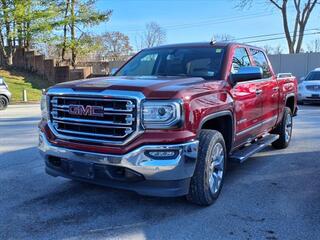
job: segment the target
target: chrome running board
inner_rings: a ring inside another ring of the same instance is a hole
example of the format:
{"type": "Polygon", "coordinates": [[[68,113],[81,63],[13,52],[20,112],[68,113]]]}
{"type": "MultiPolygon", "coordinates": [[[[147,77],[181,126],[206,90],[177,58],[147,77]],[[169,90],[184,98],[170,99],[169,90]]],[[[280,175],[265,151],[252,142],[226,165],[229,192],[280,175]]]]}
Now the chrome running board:
{"type": "Polygon", "coordinates": [[[259,152],[275,141],[279,138],[279,135],[273,134],[269,134],[264,137],[251,144],[250,145],[239,150],[237,150],[231,154],[230,159],[231,161],[239,163],[243,163],[245,161],[250,157],[256,153],[259,152]]]}

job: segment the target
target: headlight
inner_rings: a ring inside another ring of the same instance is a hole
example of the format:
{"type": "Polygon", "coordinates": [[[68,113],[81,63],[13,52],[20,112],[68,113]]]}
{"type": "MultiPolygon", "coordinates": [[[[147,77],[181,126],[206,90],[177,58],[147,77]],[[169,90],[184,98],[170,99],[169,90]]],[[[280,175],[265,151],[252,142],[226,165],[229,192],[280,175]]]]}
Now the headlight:
{"type": "Polygon", "coordinates": [[[305,85],[300,84],[298,87],[298,91],[303,91],[305,89],[304,86],[305,85]]]}
{"type": "Polygon", "coordinates": [[[41,105],[40,103],[41,111],[42,119],[44,120],[48,120],[48,114],[47,101],[47,97],[44,93],[41,98],[41,105]]]}
{"type": "Polygon", "coordinates": [[[143,124],[145,128],[154,129],[166,129],[176,127],[181,123],[182,119],[182,107],[180,101],[178,100],[171,101],[167,100],[159,101],[150,100],[144,102],[142,108],[142,116],[143,124]]]}

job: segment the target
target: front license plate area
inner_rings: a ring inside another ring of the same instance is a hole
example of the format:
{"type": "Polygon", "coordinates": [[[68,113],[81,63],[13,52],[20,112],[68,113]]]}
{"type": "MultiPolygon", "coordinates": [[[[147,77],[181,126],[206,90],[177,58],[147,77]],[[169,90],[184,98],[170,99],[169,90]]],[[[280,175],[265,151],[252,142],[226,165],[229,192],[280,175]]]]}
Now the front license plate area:
{"type": "Polygon", "coordinates": [[[320,95],[318,94],[312,94],[312,98],[316,98],[316,99],[320,98],[320,95]]]}
{"type": "Polygon", "coordinates": [[[94,169],[93,164],[80,162],[74,161],[73,161],[69,163],[69,172],[72,176],[84,178],[89,179],[93,179],[94,177],[94,169]]]}

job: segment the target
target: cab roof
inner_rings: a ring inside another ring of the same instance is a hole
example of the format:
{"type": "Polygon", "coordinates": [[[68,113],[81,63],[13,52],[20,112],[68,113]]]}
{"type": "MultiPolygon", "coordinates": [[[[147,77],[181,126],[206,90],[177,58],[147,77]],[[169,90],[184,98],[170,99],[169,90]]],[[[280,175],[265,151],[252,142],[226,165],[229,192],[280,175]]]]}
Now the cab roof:
{"type": "Polygon", "coordinates": [[[182,47],[186,48],[191,47],[212,47],[210,46],[219,47],[229,47],[233,45],[239,45],[257,49],[261,49],[258,47],[256,47],[254,46],[241,43],[231,42],[223,41],[219,41],[217,42],[200,42],[184,43],[170,44],[153,47],[152,47],[148,49],[152,49],[171,48],[177,48],[182,47]]]}

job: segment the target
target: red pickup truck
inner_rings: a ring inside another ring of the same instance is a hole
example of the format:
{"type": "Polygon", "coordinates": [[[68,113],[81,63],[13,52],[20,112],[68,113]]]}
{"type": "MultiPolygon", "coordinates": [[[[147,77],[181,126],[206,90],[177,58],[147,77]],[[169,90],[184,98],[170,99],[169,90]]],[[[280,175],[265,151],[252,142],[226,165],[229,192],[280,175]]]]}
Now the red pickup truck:
{"type": "Polygon", "coordinates": [[[42,119],[40,123],[39,149],[45,160],[46,172],[53,176],[59,176],[117,188],[133,190],[139,194],[157,196],[186,196],[189,201],[201,205],[211,205],[220,193],[228,164],[232,161],[240,163],[270,144],[277,148],[286,148],[291,140],[292,126],[292,117],[297,113],[297,80],[293,77],[277,78],[264,51],[257,47],[234,43],[207,42],[169,45],[142,50],[119,69],[113,76],[68,82],[51,87],[42,98],[42,119]]]}

